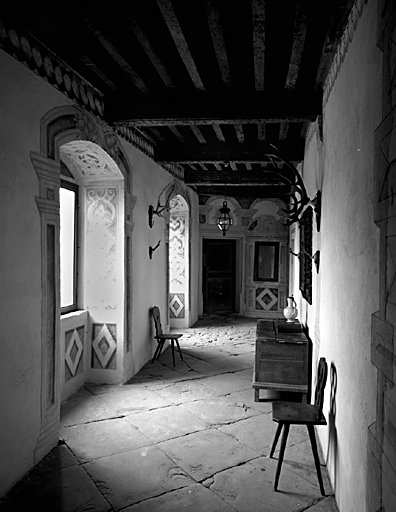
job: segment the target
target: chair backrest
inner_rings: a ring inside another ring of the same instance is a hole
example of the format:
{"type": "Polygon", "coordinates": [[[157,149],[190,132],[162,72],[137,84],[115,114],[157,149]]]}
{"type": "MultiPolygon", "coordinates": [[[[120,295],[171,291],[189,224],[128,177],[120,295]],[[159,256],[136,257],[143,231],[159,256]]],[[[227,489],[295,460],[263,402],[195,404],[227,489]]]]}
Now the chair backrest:
{"type": "Polygon", "coordinates": [[[319,361],[318,366],[316,383],[314,404],[317,408],[317,413],[318,417],[321,415],[323,406],[324,394],[324,390],[326,385],[327,379],[327,375],[328,371],[326,359],[322,357],[319,361]]]}
{"type": "Polygon", "coordinates": [[[151,311],[154,321],[156,333],[157,336],[162,335],[163,333],[160,317],[160,311],[158,307],[156,306],[154,306],[151,311]]]}

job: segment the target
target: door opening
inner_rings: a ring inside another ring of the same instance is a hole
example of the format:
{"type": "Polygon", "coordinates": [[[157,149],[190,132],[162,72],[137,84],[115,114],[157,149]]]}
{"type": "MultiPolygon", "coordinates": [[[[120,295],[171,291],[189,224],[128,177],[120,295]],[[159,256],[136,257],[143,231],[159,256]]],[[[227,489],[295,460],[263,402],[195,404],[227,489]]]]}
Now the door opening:
{"type": "Polygon", "coordinates": [[[203,239],[203,309],[204,313],[219,312],[235,312],[236,254],[236,240],[203,239]]]}

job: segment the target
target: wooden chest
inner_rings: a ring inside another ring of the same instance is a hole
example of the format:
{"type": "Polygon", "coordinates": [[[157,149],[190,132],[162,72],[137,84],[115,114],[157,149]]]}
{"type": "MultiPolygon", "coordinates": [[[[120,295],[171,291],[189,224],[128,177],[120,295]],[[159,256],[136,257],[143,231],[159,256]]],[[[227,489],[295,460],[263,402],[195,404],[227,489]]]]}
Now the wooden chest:
{"type": "Polygon", "coordinates": [[[302,393],[304,401],[309,401],[310,383],[310,365],[311,349],[309,340],[303,332],[299,323],[287,324],[285,320],[258,320],[257,324],[256,339],[255,364],[253,380],[253,387],[255,391],[255,401],[259,401],[259,394],[261,389],[302,393]]]}

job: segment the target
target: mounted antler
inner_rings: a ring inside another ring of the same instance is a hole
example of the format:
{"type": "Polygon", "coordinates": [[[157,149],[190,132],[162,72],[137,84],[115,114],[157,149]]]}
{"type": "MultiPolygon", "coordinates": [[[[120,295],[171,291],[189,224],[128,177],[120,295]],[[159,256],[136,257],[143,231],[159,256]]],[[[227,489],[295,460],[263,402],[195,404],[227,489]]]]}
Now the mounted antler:
{"type": "Polygon", "coordinates": [[[157,201],[157,205],[156,209],[151,205],[149,205],[148,216],[149,214],[149,225],[151,229],[154,224],[154,217],[153,219],[154,214],[160,217],[163,217],[162,213],[166,210],[169,210],[169,206],[170,200],[177,188],[176,182],[166,185],[160,194],[157,201]],[[162,200],[164,204],[160,204],[162,200]]]}

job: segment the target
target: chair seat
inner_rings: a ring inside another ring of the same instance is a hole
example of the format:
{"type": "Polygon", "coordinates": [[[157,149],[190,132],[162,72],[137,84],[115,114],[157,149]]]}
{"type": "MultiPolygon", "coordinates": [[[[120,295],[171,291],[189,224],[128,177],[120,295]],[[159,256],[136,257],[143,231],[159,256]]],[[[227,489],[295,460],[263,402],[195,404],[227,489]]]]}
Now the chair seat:
{"type": "Polygon", "coordinates": [[[160,340],[174,339],[178,339],[184,335],[182,334],[175,334],[170,333],[166,334],[162,334],[154,336],[155,339],[160,340]]]}
{"type": "Polygon", "coordinates": [[[326,425],[327,423],[323,413],[320,413],[319,418],[317,416],[318,408],[311,404],[298,403],[294,402],[281,402],[273,402],[272,407],[272,416],[274,421],[279,422],[286,422],[296,424],[305,424],[309,423],[315,425],[326,425]]]}

